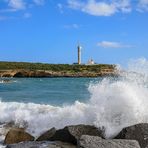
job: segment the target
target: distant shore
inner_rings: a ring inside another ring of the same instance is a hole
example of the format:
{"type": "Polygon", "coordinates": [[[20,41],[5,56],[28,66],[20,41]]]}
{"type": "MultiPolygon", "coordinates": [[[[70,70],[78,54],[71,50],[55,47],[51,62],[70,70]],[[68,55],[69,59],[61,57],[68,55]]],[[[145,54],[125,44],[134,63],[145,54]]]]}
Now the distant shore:
{"type": "Polygon", "coordinates": [[[103,64],[87,65],[80,65],[72,64],[74,65],[64,64],[49,64],[35,63],[31,63],[13,62],[0,62],[0,77],[95,77],[113,75],[117,75],[116,69],[116,65],[103,64]]]}

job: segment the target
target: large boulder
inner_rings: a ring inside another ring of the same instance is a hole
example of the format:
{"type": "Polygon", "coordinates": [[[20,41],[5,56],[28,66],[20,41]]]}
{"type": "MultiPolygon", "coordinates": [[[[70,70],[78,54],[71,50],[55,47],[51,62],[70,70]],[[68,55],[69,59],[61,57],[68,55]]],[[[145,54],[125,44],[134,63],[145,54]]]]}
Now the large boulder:
{"type": "Polygon", "coordinates": [[[4,142],[4,144],[11,144],[18,143],[24,141],[33,141],[34,139],[35,138],[28,133],[24,131],[26,130],[19,128],[15,128],[10,130],[9,131],[6,136],[4,142]]]}
{"type": "Polygon", "coordinates": [[[63,129],[57,130],[56,133],[48,140],[55,141],[61,141],[71,143],[76,145],[77,144],[77,140],[83,135],[90,135],[103,137],[103,132],[99,129],[93,126],[89,125],[73,125],[71,126],[67,126],[63,129]]]}
{"type": "Polygon", "coordinates": [[[31,142],[26,142],[15,144],[7,145],[7,147],[5,148],[76,148],[76,146],[71,144],[57,141],[55,142],[46,142],[44,141],[40,142],[35,141],[31,142]]]}
{"type": "Polygon", "coordinates": [[[51,129],[44,133],[35,140],[38,141],[49,141],[52,136],[56,133],[56,129],[55,128],[51,128],[51,129]]]}
{"type": "Polygon", "coordinates": [[[115,138],[118,139],[128,139],[137,140],[139,143],[141,147],[142,148],[148,148],[148,123],[142,123],[140,124],[139,124],[127,127],[122,130],[115,138]]]}
{"type": "Polygon", "coordinates": [[[118,139],[120,140],[115,139],[111,140],[106,140],[96,136],[92,136],[85,135],[81,136],[80,140],[78,140],[78,148],[140,148],[139,143],[135,140],[124,140],[118,139]]]}

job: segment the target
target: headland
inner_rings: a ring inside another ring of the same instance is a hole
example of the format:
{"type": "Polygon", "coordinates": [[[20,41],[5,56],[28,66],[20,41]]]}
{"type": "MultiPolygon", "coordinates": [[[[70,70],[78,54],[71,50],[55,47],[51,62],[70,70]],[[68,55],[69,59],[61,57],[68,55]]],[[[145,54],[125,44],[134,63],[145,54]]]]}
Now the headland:
{"type": "Polygon", "coordinates": [[[102,64],[86,65],[80,64],[82,65],[74,64],[52,64],[36,63],[18,62],[0,62],[0,77],[97,77],[102,76],[117,75],[116,66],[117,65],[107,64],[102,64]]]}

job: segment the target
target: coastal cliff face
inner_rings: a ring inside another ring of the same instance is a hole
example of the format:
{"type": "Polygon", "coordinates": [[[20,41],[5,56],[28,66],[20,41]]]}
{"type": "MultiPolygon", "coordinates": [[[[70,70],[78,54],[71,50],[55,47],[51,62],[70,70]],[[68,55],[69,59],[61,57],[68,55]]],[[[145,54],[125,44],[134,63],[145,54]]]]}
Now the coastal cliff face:
{"type": "Polygon", "coordinates": [[[44,70],[0,70],[0,77],[95,77],[102,76],[111,75],[115,75],[117,74],[115,70],[113,69],[106,69],[104,70],[103,70],[99,72],[93,72],[89,71],[85,72],[86,71],[80,72],[72,72],[66,71],[68,72],[63,71],[59,72],[44,70]]]}

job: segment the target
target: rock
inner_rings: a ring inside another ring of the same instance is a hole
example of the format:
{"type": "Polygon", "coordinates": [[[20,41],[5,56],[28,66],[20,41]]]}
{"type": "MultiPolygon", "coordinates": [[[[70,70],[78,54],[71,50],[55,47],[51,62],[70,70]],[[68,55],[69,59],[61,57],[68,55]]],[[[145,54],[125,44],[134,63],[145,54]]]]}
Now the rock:
{"type": "Polygon", "coordinates": [[[55,141],[57,142],[46,142],[44,141],[40,142],[34,141],[32,142],[25,142],[17,144],[7,145],[7,147],[5,148],[76,148],[76,146],[68,143],[61,142],[55,141]]]}
{"type": "Polygon", "coordinates": [[[7,134],[9,130],[13,128],[17,128],[16,124],[12,121],[11,122],[5,123],[1,123],[0,127],[1,125],[0,135],[6,137],[7,134]]]}
{"type": "Polygon", "coordinates": [[[70,143],[75,144],[77,144],[77,140],[83,135],[90,135],[103,137],[103,132],[99,129],[93,126],[89,125],[74,125],[72,126],[67,126],[63,129],[57,130],[56,133],[48,140],[55,141],[61,141],[70,143]]]}
{"type": "Polygon", "coordinates": [[[49,141],[51,137],[55,134],[56,130],[55,128],[51,128],[51,129],[44,133],[39,137],[35,140],[37,141],[49,141]]]}
{"type": "Polygon", "coordinates": [[[78,148],[140,148],[139,143],[135,140],[124,140],[118,139],[120,140],[115,139],[111,140],[106,140],[96,136],[93,136],[83,135],[78,142],[78,148]]]}
{"type": "MultiPolygon", "coordinates": [[[[15,122],[13,121],[9,121],[11,122],[1,123],[0,124],[1,127],[0,134],[1,135],[4,137],[6,137],[7,133],[12,129],[17,128],[19,128],[20,125],[19,124],[15,124],[15,122]]],[[[21,122],[22,127],[23,126],[22,130],[24,130],[28,127],[28,123],[26,122],[21,122]]]]}
{"type": "Polygon", "coordinates": [[[12,76],[15,77],[29,77],[28,74],[29,76],[28,71],[22,70],[18,71],[12,76]]]}
{"type": "Polygon", "coordinates": [[[4,142],[4,144],[11,144],[18,143],[24,141],[33,141],[34,139],[34,137],[24,131],[24,129],[19,128],[15,128],[10,130],[9,131],[6,136],[4,142]]]}
{"type": "Polygon", "coordinates": [[[142,123],[140,124],[139,124],[127,127],[122,130],[115,138],[118,139],[128,139],[137,140],[139,143],[141,147],[142,148],[148,148],[148,123],[142,123]]]}

